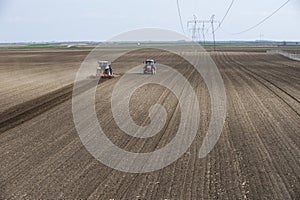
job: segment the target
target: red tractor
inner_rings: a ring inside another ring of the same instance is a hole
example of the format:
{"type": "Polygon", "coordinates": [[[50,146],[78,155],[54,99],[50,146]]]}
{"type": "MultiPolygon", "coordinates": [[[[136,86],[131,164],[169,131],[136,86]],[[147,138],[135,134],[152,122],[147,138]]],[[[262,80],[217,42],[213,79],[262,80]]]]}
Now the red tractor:
{"type": "Polygon", "coordinates": [[[145,65],[143,69],[144,74],[152,74],[152,75],[156,74],[156,68],[155,63],[156,63],[155,61],[151,59],[147,59],[144,63],[145,65]]]}

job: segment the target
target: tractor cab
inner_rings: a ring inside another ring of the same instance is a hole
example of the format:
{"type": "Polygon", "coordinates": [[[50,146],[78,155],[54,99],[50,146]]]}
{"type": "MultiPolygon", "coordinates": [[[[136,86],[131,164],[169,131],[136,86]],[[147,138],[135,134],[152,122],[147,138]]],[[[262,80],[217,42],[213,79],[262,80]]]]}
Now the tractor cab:
{"type": "Polygon", "coordinates": [[[145,61],[146,66],[147,65],[151,65],[152,66],[156,63],[154,62],[156,61],[152,60],[149,59],[145,61]]]}

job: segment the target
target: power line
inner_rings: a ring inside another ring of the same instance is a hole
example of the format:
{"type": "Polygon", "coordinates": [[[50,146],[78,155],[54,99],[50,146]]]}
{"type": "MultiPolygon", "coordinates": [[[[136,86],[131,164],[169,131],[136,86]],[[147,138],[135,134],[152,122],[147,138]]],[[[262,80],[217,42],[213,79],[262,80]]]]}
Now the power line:
{"type": "Polygon", "coordinates": [[[178,13],[180,21],[181,26],[183,33],[185,33],[184,26],[183,27],[183,22],[181,12],[179,1],[180,0],[177,0],[177,5],[178,13]]]}
{"type": "Polygon", "coordinates": [[[229,13],[235,1],[236,0],[232,0],[230,5],[227,10],[220,23],[219,24],[219,25],[215,31],[217,31],[220,27],[229,13]]]}
{"type": "MultiPolygon", "coordinates": [[[[216,22],[218,23],[219,23],[219,24],[215,30],[215,32],[219,30],[221,27],[221,26],[225,20],[231,9],[235,1],[236,0],[232,0],[225,14],[220,22],[216,22]]],[[[211,27],[209,27],[206,32],[208,33],[208,32],[211,27]]]]}
{"type": "Polygon", "coordinates": [[[291,1],[289,0],[286,1],[286,2],[273,12],[268,16],[262,20],[258,23],[243,31],[242,31],[235,33],[231,33],[229,34],[235,35],[242,34],[251,30],[254,29],[262,24],[274,15],[286,5],[291,1]]]}

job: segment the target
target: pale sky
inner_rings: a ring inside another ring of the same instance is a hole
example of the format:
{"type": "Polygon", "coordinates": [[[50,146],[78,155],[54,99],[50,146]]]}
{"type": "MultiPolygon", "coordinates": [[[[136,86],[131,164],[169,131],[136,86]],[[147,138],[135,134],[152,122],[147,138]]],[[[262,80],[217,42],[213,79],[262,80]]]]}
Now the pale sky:
{"type": "MultiPolygon", "coordinates": [[[[76,0],[0,0],[0,42],[24,42],[75,41],[104,41],[118,34],[135,29],[150,27],[166,29],[182,32],[176,5],[176,0],[76,0]]],[[[287,0],[235,0],[233,6],[223,24],[221,29],[216,32],[216,40],[259,40],[262,33],[262,39],[269,40],[273,40],[300,41],[300,0],[292,0],[275,15],[259,27],[244,34],[234,35],[226,32],[234,33],[242,31],[256,24],[283,4],[287,0]]],[[[185,29],[187,29],[187,21],[193,19],[193,14],[197,15],[198,19],[210,19],[211,15],[215,14],[215,19],[220,21],[225,14],[232,0],[179,0],[181,7],[182,17],[185,29]]],[[[211,40],[211,35],[208,34],[206,39],[211,40]]]]}

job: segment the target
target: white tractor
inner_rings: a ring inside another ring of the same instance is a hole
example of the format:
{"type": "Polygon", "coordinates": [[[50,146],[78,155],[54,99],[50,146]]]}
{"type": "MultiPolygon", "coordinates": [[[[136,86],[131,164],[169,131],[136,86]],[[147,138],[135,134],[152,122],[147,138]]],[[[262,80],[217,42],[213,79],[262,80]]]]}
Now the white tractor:
{"type": "Polygon", "coordinates": [[[96,76],[100,77],[99,76],[103,78],[112,78],[114,77],[113,74],[111,66],[109,62],[107,61],[99,61],[98,64],[96,75],[96,76]]]}

